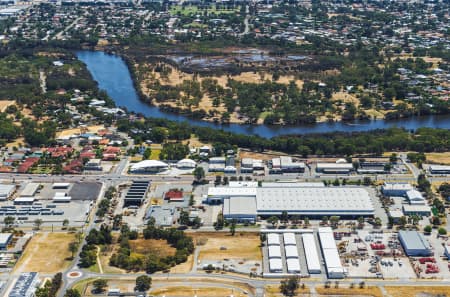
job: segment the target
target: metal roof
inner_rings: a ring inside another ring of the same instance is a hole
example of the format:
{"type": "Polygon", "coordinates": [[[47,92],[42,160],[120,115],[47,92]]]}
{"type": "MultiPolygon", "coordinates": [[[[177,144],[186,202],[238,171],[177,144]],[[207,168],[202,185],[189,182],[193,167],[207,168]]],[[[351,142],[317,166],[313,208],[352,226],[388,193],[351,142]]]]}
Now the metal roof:
{"type": "Polygon", "coordinates": [[[314,235],[309,233],[304,233],[306,234],[302,234],[303,245],[306,259],[307,263],[307,268],[310,273],[315,272],[320,272],[321,268],[319,256],[317,250],[316,241],[315,243],[314,235]]]}
{"type": "Polygon", "coordinates": [[[298,258],[288,258],[290,259],[286,259],[287,269],[288,272],[292,273],[296,272],[300,272],[300,264],[298,258]]]}
{"type": "Polygon", "coordinates": [[[296,242],[295,234],[293,233],[283,233],[283,240],[285,245],[294,245],[298,244],[296,242]]]}
{"type": "Polygon", "coordinates": [[[256,198],[254,197],[233,197],[231,203],[231,199],[224,199],[223,204],[223,214],[224,216],[231,215],[249,215],[256,216],[257,212],[256,207],[256,198]]]}
{"type": "Polygon", "coordinates": [[[408,231],[400,230],[398,235],[404,245],[404,248],[408,250],[427,250],[431,249],[431,247],[429,243],[422,234],[421,234],[416,231],[408,231]]]}

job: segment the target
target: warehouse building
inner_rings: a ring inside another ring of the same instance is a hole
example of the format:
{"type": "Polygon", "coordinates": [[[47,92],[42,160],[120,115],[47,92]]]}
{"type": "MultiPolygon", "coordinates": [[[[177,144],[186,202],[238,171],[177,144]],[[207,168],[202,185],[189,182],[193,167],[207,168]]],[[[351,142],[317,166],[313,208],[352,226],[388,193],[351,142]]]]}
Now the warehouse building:
{"type": "Polygon", "coordinates": [[[39,189],[40,188],[40,184],[39,183],[35,183],[31,182],[33,183],[28,183],[24,188],[20,194],[23,197],[30,197],[35,196],[35,195],[39,189]]]}
{"type": "Polygon", "coordinates": [[[278,158],[273,158],[271,161],[271,166],[270,173],[272,174],[293,173],[301,173],[305,172],[305,170],[306,166],[304,162],[296,162],[289,156],[281,156],[278,158]]]}
{"type": "Polygon", "coordinates": [[[9,243],[11,242],[13,235],[12,233],[0,233],[0,249],[6,249],[9,243]]]}
{"type": "Polygon", "coordinates": [[[354,168],[353,169],[353,164],[349,163],[317,163],[316,166],[316,171],[320,173],[331,174],[349,174],[354,168]]]}
{"type": "Polygon", "coordinates": [[[323,227],[318,229],[319,239],[324,259],[327,272],[328,278],[333,279],[340,278],[344,278],[346,273],[345,269],[342,265],[339,255],[335,241],[332,229],[329,227],[323,227]]]}
{"type": "Polygon", "coordinates": [[[415,204],[411,205],[405,204],[402,206],[403,210],[403,214],[406,216],[416,215],[423,216],[430,216],[431,214],[431,207],[427,205],[423,205],[415,204]]]}
{"type": "Polygon", "coordinates": [[[52,186],[53,189],[68,189],[70,187],[70,183],[54,183],[52,186]]]}
{"type": "Polygon", "coordinates": [[[224,157],[213,157],[209,159],[208,171],[211,172],[222,172],[225,170],[226,162],[226,158],[224,157]]]}
{"type": "Polygon", "coordinates": [[[441,175],[446,174],[450,174],[450,166],[444,165],[430,165],[429,168],[429,172],[432,174],[441,175]]]}
{"type": "Polygon", "coordinates": [[[223,210],[224,217],[227,219],[235,219],[243,221],[260,217],[267,217],[280,215],[285,211],[290,215],[294,215],[307,216],[313,218],[320,218],[324,216],[339,216],[347,218],[355,218],[360,216],[369,217],[374,216],[374,206],[367,190],[355,187],[341,187],[337,188],[323,187],[262,187],[256,188],[250,187],[234,188],[214,187],[208,193],[208,199],[210,203],[213,199],[218,203],[223,201],[224,205],[223,210]]]}
{"type": "Polygon", "coordinates": [[[406,192],[406,197],[411,205],[425,205],[426,203],[426,201],[422,194],[419,191],[415,190],[410,190],[406,192]]]}
{"type": "Polygon", "coordinates": [[[283,237],[284,245],[287,246],[296,246],[297,242],[296,243],[295,233],[283,233],[283,237]]]}
{"type": "Polygon", "coordinates": [[[147,194],[150,183],[149,181],[142,181],[138,180],[140,181],[133,181],[124,199],[124,207],[130,206],[131,205],[140,206],[145,198],[147,194]]]}
{"type": "Polygon", "coordinates": [[[235,220],[240,223],[250,223],[252,224],[256,222],[257,218],[257,213],[255,199],[254,197],[237,196],[232,199],[225,199],[223,202],[223,215],[225,220],[235,220]]]}
{"type": "Polygon", "coordinates": [[[317,250],[316,242],[314,238],[314,235],[309,233],[304,233],[306,234],[302,234],[302,238],[305,255],[306,259],[308,272],[311,274],[320,274],[321,272],[321,268],[319,256],[317,250]]]}
{"type": "Polygon", "coordinates": [[[407,183],[386,183],[381,187],[381,191],[385,196],[392,197],[406,197],[406,193],[409,191],[414,190],[414,188],[411,184],[407,183]]]}
{"type": "Polygon", "coordinates": [[[279,235],[276,233],[269,233],[267,236],[267,241],[269,246],[280,246],[280,242],[279,235]]]}
{"type": "Polygon", "coordinates": [[[281,273],[283,268],[282,262],[281,258],[270,258],[269,261],[269,269],[271,273],[281,273]]]}
{"type": "Polygon", "coordinates": [[[180,169],[194,169],[197,165],[195,161],[191,159],[183,159],[179,161],[178,161],[176,166],[180,169]]]}
{"type": "Polygon", "coordinates": [[[35,296],[35,292],[39,284],[38,276],[38,272],[29,272],[25,273],[21,273],[19,277],[15,283],[13,288],[12,289],[9,293],[9,297],[33,297],[35,296]]]}
{"type": "Polygon", "coordinates": [[[3,201],[8,199],[11,197],[15,190],[16,186],[12,184],[0,184],[0,201],[3,201]]]}
{"type": "Polygon", "coordinates": [[[424,236],[424,235],[416,231],[409,231],[399,230],[398,237],[402,245],[406,255],[411,256],[431,256],[432,252],[431,246],[424,236]]]}
{"type": "Polygon", "coordinates": [[[158,173],[167,170],[170,166],[166,163],[161,161],[155,160],[145,160],[140,162],[139,162],[131,166],[130,171],[132,173],[158,173]]]}
{"type": "Polygon", "coordinates": [[[301,272],[300,265],[298,257],[294,258],[287,258],[286,260],[286,264],[288,273],[299,273],[301,272]]]}

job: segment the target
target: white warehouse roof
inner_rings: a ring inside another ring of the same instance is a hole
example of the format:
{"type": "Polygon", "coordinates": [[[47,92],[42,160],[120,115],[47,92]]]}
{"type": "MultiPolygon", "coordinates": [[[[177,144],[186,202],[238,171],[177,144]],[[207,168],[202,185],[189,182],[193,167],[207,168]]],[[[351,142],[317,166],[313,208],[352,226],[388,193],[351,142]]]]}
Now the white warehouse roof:
{"type": "Polygon", "coordinates": [[[298,258],[288,258],[290,259],[286,259],[287,269],[288,272],[291,273],[299,273],[300,271],[300,264],[298,258]]]}
{"type": "Polygon", "coordinates": [[[287,246],[285,246],[285,254],[286,258],[298,258],[298,253],[297,246],[289,245],[287,246]]]}
{"type": "Polygon", "coordinates": [[[27,196],[34,196],[38,189],[39,189],[40,185],[39,183],[35,183],[31,182],[32,183],[29,183],[25,186],[20,195],[24,197],[27,196]]]}
{"type": "Polygon", "coordinates": [[[256,196],[256,187],[210,187],[208,190],[208,196],[213,197],[223,197],[242,196],[256,196]]]}
{"type": "Polygon", "coordinates": [[[296,245],[296,241],[295,234],[293,233],[283,233],[283,238],[285,246],[286,245],[296,245]]]}
{"type": "Polygon", "coordinates": [[[177,167],[182,168],[195,168],[196,166],[196,162],[193,160],[189,159],[185,158],[187,159],[183,159],[177,162],[177,167]]]}
{"type": "Polygon", "coordinates": [[[281,258],[281,251],[280,246],[273,245],[268,247],[268,254],[269,258],[281,258]]]}
{"type": "Polygon", "coordinates": [[[271,258],[273,259],[269,259],[269,268],[271,272],[281,272],[282,270],[282,263],[281,259],[277,258],[271,258]]]}
{"type": "Polygon", "coordinates": [[[410,190],[406,192],[406,195],[408,199],[411,204],[425,204],[425,199],[421,193],[419,191],[415,190],[410,190]]]}
{"type": "Polygon", "coordinates": [[[266,215],[277,214],[283,211],[287,211],[292,214],[293,213],[308,215],[373,215],[374,211],[374,207],[367,190],[360,188],[345,188],[347,187],[333,188],[325,187],[323,188],[258,188],[256,202],[259,215],[266,215]]]}
{"type": "Polygon", "coordinates": [[[0,197],[7,198],[11,195],[15,188],[15,185],[9,184],[0,184],[0,197]]]}
{"type": "Polygon", "coordinates": [[[164,168],[168,167],[168,164],[164,162],[156,160],[145,160],[143,161],[142,161],[132,165],[131,167],[131,171],[146,170],[144,169],[153,168],[164,168]]]}
{"type": "Polygon", "coordinates": [[[280,244],[279,235],[275,233],[270,233],[267,235],[268,245],[277,245],[279,246],[280,244]]]}
{"type": "Polygon", "coordinates": [[[309,233],[304,233],[306,234],[302,234],[303,246],[304,248],[308,271],[310,273],[321,273],[321,269],[320,260],[318,255],[316,243],[314,237],[314,235],[309,233]]]}

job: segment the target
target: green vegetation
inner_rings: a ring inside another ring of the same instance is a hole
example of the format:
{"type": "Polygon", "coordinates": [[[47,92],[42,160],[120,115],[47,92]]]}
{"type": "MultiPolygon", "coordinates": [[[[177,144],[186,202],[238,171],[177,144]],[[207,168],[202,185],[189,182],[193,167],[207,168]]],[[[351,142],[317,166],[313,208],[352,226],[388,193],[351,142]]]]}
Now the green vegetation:
{"type": "Polygon", "coordinates": [[[37,297],[56,297],[59,290],[62,284],[62,273],[57,273],[52,279],[51,281],[46,281],[43,287],[36,290],[35,295],[37,297]]]}

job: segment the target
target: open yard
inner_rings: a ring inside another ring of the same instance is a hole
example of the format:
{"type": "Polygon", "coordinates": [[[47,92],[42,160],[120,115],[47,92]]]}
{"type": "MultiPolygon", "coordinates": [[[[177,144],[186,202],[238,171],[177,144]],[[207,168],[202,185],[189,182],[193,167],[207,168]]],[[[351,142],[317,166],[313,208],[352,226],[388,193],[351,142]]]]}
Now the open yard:
{"type": "Polygon", "coordinates": [[[326,296],[328,295],[339,296],[357,296],[361,297],[365,296],[370,297],[382,297],[384,296],[381,291],[380,288],[376,287],[370,287],[360,288],[356,284],[354,288],[345,287],[347,288],[334,288],[332,283],[330,288],[321,287],[317,287],[316,290],[318,294],[326,296]]]}
{"type": "Polygon", "coordinates": [[[64,270],[70,263],[69,259],[71,255],[68,249],[69,243],[75,240],[75,234],[71,233],[50,233],[46,232],[36,234],[29,242],[22,256],[15,267],[16,272],[25,272],[34,271],[44,273],[55,273],[64,270]]]}
{"type": "Polygon", "coordinates": [[[389,294],[393,297],[421,297],[423,296],[432,297],[440,295],[441,296],[450,296],[450,286],[386,286],[385,288],[388,294],[389,294]]]}
{"type": "Polygon", "coordinates": [[[450,165],[450,152],[444,152],[442,153],[426,153],[426,160],[431,163],[443,164],[450,165]]]}
{"type": "Polygon", "coordinates": [[[200,246],[199,260],[205,260],[203,259],[212,260],[234,259],[257,260],[261,260],[262,258],[260,244],[260,236],[256,233],[247,233],[249,232],[241,233],[237,232],[235,236],[232,236],[228,233],[208,233],[194,233],[189,235],[193,237],[197,245],[200,246]]]}

